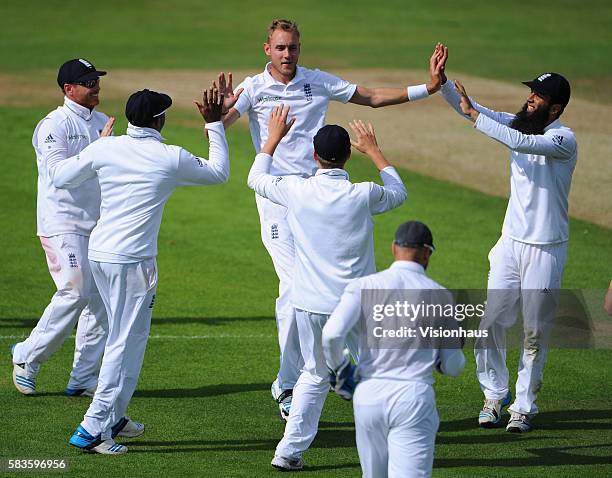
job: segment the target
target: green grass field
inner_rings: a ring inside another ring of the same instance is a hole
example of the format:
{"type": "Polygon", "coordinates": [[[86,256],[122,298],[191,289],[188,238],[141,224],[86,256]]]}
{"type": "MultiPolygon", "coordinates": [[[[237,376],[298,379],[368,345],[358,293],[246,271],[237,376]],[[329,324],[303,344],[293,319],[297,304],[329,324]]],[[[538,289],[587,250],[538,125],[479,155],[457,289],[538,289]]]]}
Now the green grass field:
{"type": "MultiPolygon", "coordinates": [[[[83,454],[66,445],[90,401],[62,396],[72,360],[72,339],[44,366],[38,380],[39,396],[23,397],[11,385],[9,345],[29,333],[54,290],[35,231],[36,167],[30,141],[33,128],[49,107],[8,108],[0,105],[1,204],[0,345],[0,457],[68,458],[71,476],[111,475],[148,476],[258,477],[276,475],[269,464],[283,429],[269,391],[278,363],[273,307],[277,283],[271,263],[261,243],[253,194],[244,184],[254,154],[247,130],[238,126],[229,132],[233,176],[226,186],[179,189],[167,204],[159,242],[159,285],[150,340],[139,385],[129,409],[130,416],[147,424],[146,435],[128,442],[129,454],[115,458],[83,454]]],[[[246,8],[247,2],[219,5],[199,2],[116,2],[90,7],[78,2],[32,2],[26,8],[3,4],[0,9],[2,19],[0,74],[54,69],[68,57],[84,55],[104,68],[253,68],[259,70],[264,62],[259,48],[266,23],[275,16],[295,17],[303,28],[303,63],[310,66],[420,68],[436,39],[448,41],[456,70],[513,81],[556,65],[585,84],[602,84],[601,91],[611,92],[609,47],[612,12],[609,2],[518,3],[509,8],[482,1],[459,7],[456,2],[440,2],[429,8],[388,1],[383,8],[364,2],[331,6],[319,1],[288,8],[246,8]]],[[[610,371],[612,350],[555,349],[550,352],[539,404],[542,411],[531,434],[514,436],[499,430],[481,430],[474,426],[481,401],[471,351],[467,350],[468,366],[460,378],[437,377],[436,391],[441,423],[434,467],[434,477],[477,476],[609,476],[612,472],[612,408],[606,401],[612,390],[610,371]]],[[[428,273],[449,288],[482,288],[486,285],[487,253],[498,237],[507,201],[402,170],[410,197],[402,207],[376,219],[375,242],[379,270],[391,264],[389,245],[395,226],[406,219],[420,219],[432,227],[437,247],[428,273]]],[[[305,457],[308,476],[360,476],[350,404],[330,395],[323,414],[319,435],[305,457]]],[[[603,289],[609,284],[612,261],[612,231],[573,219],[564,288],[603,289]]],[[[206,155],[206,145],[198,129],[172,124],[184,114],[170,112],[164,134],[169,143],[180,144],[195,153],[206,155]]],[[[353,180],[376,180],[376,170],[362,157],[353,158],[348,168],[353,180]]],[[[120,105],[103,103],[101,110],[119,115],[120,105]]],[[[517,350],[509,351],[509,370],[516,370],[517,350]]],[[[119,117],[116,133],[123,133],[126,119],[119,117]]]]}

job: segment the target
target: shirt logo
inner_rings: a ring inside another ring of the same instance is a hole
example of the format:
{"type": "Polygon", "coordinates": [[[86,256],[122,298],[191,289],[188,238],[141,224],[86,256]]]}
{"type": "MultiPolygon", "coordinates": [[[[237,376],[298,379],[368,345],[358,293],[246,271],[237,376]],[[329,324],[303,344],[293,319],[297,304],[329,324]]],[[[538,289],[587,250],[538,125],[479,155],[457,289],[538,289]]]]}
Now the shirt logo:
{"type": "Polygon", "coordinates": [[[197,164],[198,162],[199,167],[203,167],[203,162],[198,158],[196,158],[197,164]]]}
{"type": "Polygon", "coordinates": [[[273,181],[273,184],[276,186],[283,178],[282,176],[280,176],[276,177],[273,181]]]}
{"type": "Polygon", "coordinates": [[[549,72],[538,77],[537,80],[541,82],[550,77],[551,76],[552,76],[549,72]]]}
{"type": "Polygon", "coordinates": [[[88,139],[87,136],[80,134],[73,134],[75,135],[70,135],[68,136],[68,140],[76,140],[83,139],[87,140],[88,139]]]}
{"type": "Polygon", "coordinates": [[[552,141],[556,144],[560,146],[561,145],[564,138],[563,136],[557,135],[553,135],[552,141]]]}
{"type": "Polygon", "coordinates": [[[53,138],[52,134],[49,134],[45,140],[44,139],[44,143],[48,144],[50,143],[54,143],[57,141],[53,138]]]}
{"type": "Polygon", "coordinates": [[[309,83],[305,83],[303,89],[304,89],[304,93],[307,101],[311,102],[313,98],[312,95],[312,91],[311,86],[309,83]]]}
{"type": "Polygon", "coordinates": [[[259,96],[257,99],[256,103],[264,103],[274,101],[278,101],[282,99],[282,97],[280,96],[259,96]]]}
{"type": "Polygon", "coordinates": [[[276,223],[271,225],[271,239],[277,239],[279,238],[278,223],[277,225],[276,223]]]}
{"type": "Polygon", "coordinates": [[[78,268],[78,264],[77,262],[76,255],[73,253],[69,253],[68,256],[69,262],[69,266],[72,268],[78,268]]]}

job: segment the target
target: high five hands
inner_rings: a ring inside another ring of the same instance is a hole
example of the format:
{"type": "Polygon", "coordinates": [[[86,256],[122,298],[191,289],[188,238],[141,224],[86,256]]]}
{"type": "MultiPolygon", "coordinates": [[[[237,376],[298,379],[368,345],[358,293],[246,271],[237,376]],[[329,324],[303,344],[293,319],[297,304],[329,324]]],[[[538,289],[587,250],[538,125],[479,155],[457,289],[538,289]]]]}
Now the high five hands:
{"type": "Polygon", "coordinates": [[[195,100],[193,100],[199,112],[204,119],[206,123],[221,121],[224,98],[224,96],[217,87],[214,81],[212,85],[208,90],[204,90],[202,102],[195,100]]]}
{"type": "Polygon", "coordinates": [[[437,43],[435,47],[429,63],[429,69],[430,79],[426,86],[430,95],[438,91],[446,81],[446,77],[444,73],[445,64],[448,57],[448,48],[441,43],[437,43]]]}
{"type": "Polygon", "coordinates": [[[468,95],[464,87],[458,80],[454,80],[454,84],[456,89],[460,96],[460,103],[459,105],[463,113],[474,121],[478,118],[479,112],[474,108],[468,95]]]}

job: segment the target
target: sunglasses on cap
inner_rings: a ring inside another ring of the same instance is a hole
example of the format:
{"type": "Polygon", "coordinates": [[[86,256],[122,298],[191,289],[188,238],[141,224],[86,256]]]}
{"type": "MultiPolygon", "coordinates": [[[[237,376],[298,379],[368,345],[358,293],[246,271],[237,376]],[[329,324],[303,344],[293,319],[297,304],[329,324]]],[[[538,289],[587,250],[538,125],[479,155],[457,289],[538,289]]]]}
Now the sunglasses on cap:
{"type": "Polygon", "coordinates": [[[403,242],[399,242],[395,239],[394,242],[397,246],[401,247],[410,248],[424,248],[428,249],[432,254],[435,250],[436,249],[434,247],[428,244],[419,244],[403,242]]]}
{"type": "Polygon", "coordinates": [[[95,78],[87,81],[79,82],[75,82],[72,84],[83,86],[89,89],[93,88],[98,85],[99,81],[99,78],[95,78]]]}

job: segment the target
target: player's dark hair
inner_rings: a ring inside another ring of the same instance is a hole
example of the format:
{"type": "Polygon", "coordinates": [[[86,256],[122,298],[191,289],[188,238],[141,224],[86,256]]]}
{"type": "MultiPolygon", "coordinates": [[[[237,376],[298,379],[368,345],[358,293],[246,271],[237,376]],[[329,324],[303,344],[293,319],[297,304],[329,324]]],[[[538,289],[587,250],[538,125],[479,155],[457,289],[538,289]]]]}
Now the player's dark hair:
{"type": "Polygon", "coordinates": [[[267,40],[268,44],[274,31],[281,30],[286,32],[295,33],[299,40],[300,34],[297,23],[293,21],[285,19],[274,19],[271,23],[268,28],[267,40]]]}

